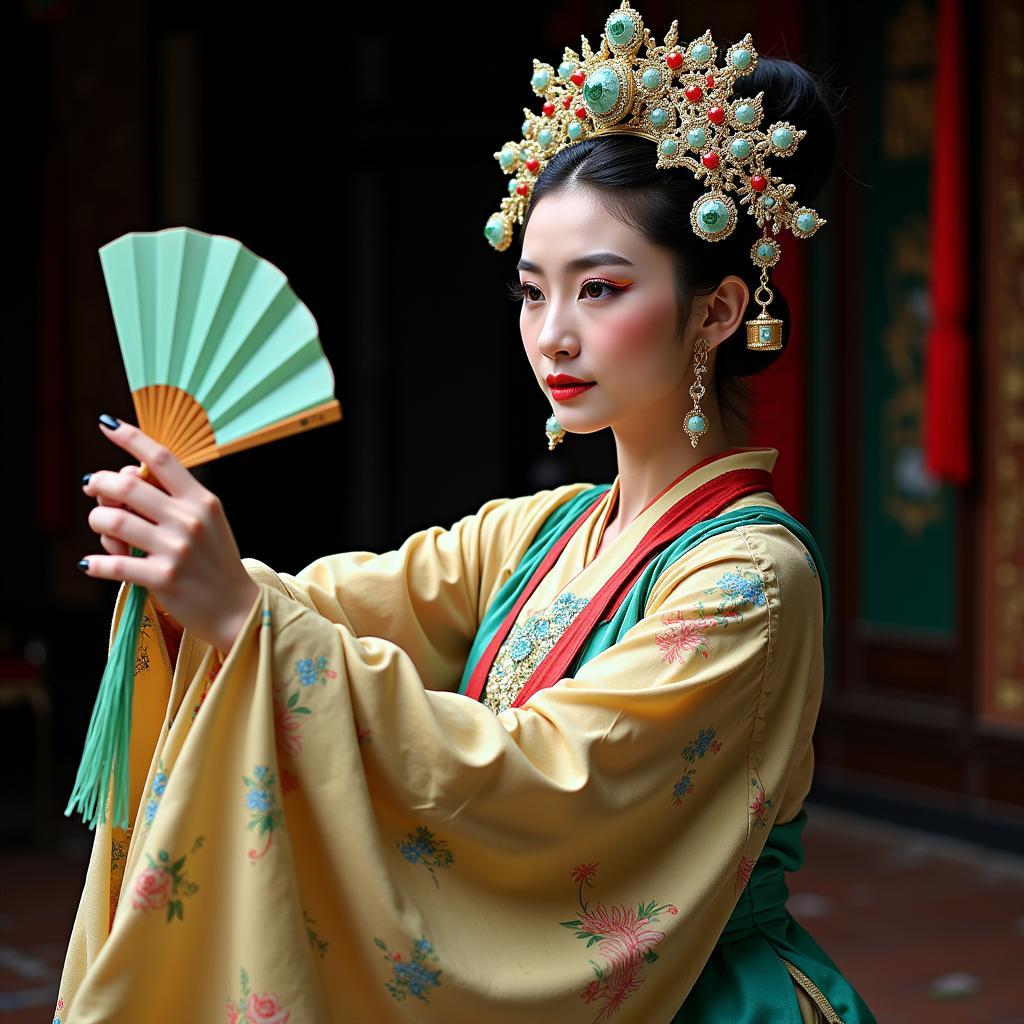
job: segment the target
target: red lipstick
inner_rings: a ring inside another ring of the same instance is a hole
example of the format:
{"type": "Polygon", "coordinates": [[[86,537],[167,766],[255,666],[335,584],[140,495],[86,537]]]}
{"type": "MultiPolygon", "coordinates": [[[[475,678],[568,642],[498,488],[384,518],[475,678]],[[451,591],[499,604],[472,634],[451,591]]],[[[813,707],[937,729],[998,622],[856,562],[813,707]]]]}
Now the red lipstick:
{"type": "Polygon", "coordinates": [[[546,378],[552,398],[558,401],[565,401],[570,400],[583,393],[595,385],[596,381],[586,381],[582,379],[568,374],[559,373],[557,374],[548,374],[546,378]]]}

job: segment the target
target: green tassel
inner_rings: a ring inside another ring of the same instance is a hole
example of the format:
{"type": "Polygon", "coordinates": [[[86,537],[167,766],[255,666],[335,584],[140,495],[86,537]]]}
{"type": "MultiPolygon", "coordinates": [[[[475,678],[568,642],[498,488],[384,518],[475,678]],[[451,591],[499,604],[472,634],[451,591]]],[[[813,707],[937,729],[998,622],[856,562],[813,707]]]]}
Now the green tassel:
{"type": "MultiPolygon", "coordinates": [[[[70,817],[77,804],[87,826],[92,830],[98,821],[105,822],[108,788],[113,770],[113,826],[123,829],[128,827],[129,768],[128,760],[136,658],[142,615],[147,595],[147,588],[132,583],[129,589],[114,641],[97,694],[74,787],[64,814],[70,817]]],[[[145,552],[132,547],[133,556],[144,556],[145,552]]]]}

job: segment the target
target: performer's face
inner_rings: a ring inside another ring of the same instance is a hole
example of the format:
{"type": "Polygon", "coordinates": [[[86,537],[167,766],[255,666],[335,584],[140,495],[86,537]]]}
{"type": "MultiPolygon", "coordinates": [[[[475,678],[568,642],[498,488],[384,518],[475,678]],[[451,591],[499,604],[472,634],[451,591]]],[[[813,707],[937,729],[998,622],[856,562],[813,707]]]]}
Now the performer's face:
{"type": "Polygon", "coordinates": [[[519,278],[526,291],[519,317],[523,342],[538,383],[551,402],[553,413],[566,430],[585,434],[612,425],[645,424],[656,407],[676,420],[692,403],[686,391],[693,379],[690,370],[695,329],[687,325],[682,342],[677,335],[678,301],[673,282],[673,262],[669,253],[608,213],[593,192],[581,189],[544,196],[532,211],[523,236],[519,278]],[[545,378],[560,373],[597,383],[580,394],[560,400],[545,378]],[[596,253],[613,254],[625,263],[606,255],[599,265],[567,270],[567,263],[596,253]]]}

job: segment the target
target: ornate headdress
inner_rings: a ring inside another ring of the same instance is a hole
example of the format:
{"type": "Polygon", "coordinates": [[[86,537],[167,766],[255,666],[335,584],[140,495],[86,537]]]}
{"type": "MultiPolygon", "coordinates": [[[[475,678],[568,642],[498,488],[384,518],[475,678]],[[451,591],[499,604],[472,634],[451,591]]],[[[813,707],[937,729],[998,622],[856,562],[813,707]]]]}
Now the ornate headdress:
{"type": "Polygon", "coordinates": [[[828,221],[793,199],[794,187],[773,174],[768,160],[791,155],[807,132],[781,120],[761,130],[763,91],[751,98],[730,99],[734,81],[756,69],[758,57],[749,34],[726,50],[724,68],[716,67],[718,49],[709,32],[681,47],[678,43],[678,21],[674,20],[661,47],[626,0],[606,20],[599,51],[594,54],[586,37],[582,35],[582,58],[568,46],[557,69],[534,58],[532,89],[544,101],[540,114],[523,107],[522,141],[506,143],[494,156],[511,179],[500,209],[487,220],[483,234],[494,248],[503,252],[511,242],[514,221],[522,224],[536,178],[556,152],[588,138],[612,133],[639,135],[656,143],[658,168],[686,167],[709,188],[694,202],[689,219],[697,236],[712,242],[731,236],[739,219],[735,195],[763,232],[749,253],[762,278],[754,299],[763,307],[757,318],[746,322],[748,349],[780,349],[782,321],[768,315],[767,306],[773,299],[767,275],[782,253],[774,237],[783,226],[800,238],[809,237],[828,221]]]}

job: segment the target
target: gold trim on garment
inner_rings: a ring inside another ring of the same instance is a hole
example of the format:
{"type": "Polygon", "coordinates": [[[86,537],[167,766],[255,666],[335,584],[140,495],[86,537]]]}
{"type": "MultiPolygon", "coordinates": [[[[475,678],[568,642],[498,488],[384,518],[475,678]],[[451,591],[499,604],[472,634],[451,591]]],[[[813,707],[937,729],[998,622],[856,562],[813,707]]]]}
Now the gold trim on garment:
{"type": "Polygon", "coordinates": [[[782,956],[780,958],[793,978],[795,979],[823,1013],[828,1024],[844,1024],[841,1018],[828,1001],[824,995],[811,979],[782,956]]]}

